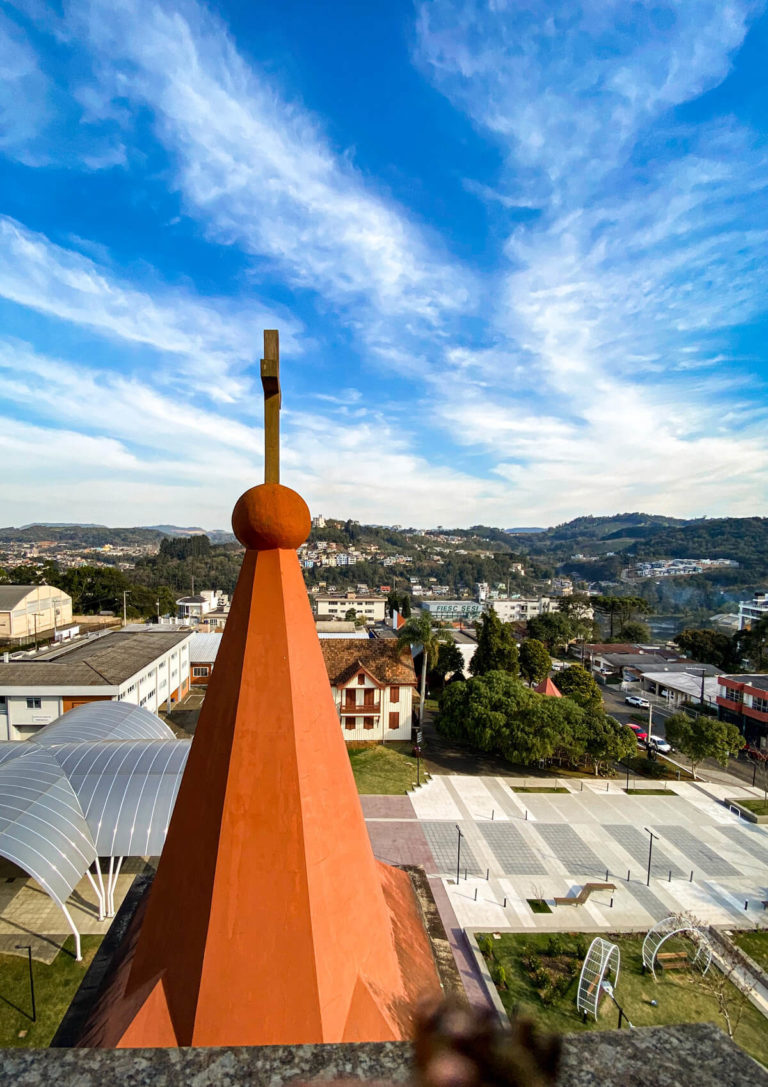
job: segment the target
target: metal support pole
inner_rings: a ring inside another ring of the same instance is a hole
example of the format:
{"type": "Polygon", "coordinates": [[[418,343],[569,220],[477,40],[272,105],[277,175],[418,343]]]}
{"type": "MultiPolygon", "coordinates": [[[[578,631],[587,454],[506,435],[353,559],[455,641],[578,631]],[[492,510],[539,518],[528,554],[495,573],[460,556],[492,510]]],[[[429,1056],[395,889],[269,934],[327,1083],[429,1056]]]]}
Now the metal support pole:
{"type": "Polygon", "coordinates": [[[456,825],[457,835],[458,833],[457,846],[457,858],[456,881],[456,885],[458,886],[460,882],[460,873],[461,851],[461,845],[462,833],[458,825],[456,825]]]}
{"type": "Polygon", "coordinates": [[[647,876],[647,886],[650,886],[652,859],[652,854],[653,840],[658,837],[648,828],[644,826],[644,830],[650,835],[649,842],[649,852],[647,876]]]}
{"type": "Polygon", "coordinates": [[[36,1022],[36,1008],[32,960],[32,949],[31,945],[16,945],[16,950],[22,950],[26,949],[28,956],[28,968],[30,989],[31,1001],[31,1016],[32,1022],[36,1022]]]}

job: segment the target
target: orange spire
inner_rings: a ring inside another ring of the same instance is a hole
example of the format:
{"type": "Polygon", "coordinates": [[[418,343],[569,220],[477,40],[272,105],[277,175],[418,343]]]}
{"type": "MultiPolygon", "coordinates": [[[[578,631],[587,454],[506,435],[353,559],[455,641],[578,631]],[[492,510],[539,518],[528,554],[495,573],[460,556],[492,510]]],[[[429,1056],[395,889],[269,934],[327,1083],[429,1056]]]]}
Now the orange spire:
{"type": "Polygon", "coordinates": [[[548,677],[533,688],[537,692],[550,697],[562,697],[562,694],[551,679],[548,677]]]}
{"type": "Polygon", "coordinates": [[[374,860],[296,552],[310,531],[310,513],[300,495],[275,481],[247,490],[234,507],[233,528],[246,551],[228,620],[126,981],[104,1009],[96,1044],[111,1046],[247,1045],[389,1040],[409,1037],[412,1004],[422,993],[440,994],[436,971],[408,876],[374,860]]]}

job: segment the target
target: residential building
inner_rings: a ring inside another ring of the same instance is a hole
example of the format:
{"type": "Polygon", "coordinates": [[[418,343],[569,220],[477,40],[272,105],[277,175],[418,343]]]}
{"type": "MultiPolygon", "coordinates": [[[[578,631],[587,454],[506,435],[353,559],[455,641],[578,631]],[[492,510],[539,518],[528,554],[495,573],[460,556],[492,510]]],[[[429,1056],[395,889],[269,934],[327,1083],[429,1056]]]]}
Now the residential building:
{"type": "Polygon", "coordinates": [[[190,682],[192,686],[207,685],[213,672],[214,665],[222,637],[221,633],[201,632],[197,631],[191,635],[189,644],[190,682]]]}
{"type": "Polygon", "coordinates": [[[531,618],[557,610],[557,601],[553,601],[549,596],[542,596],[526,598],[519,596],[503,599],[493,600],[490,605],[496,612],[500,619],[504,622],[513,622],[526,621],[531,618]]]}
{"type": "Polygon", "coordinates": [[[722,719],[738,725],[748,744],[768,751],[768,674],[719,675],[717,703],[719,715],[722,719]]]}
{"type": "Polygon", "coordinates": [[[768,617],[768,592],[764,591],[755,593],[752,601],[741,601],[739,604],[738,629],[741,630],[749,628],[753,622],[768,617]]]}
{"type": "Polygon", "coordinates": [[[376,622],[384,619],[386,608],[386,597],[374,595],[361,595],[351,591],[344,594],[319,594],[315,596],[317,616],[344,619],[347,613],[352,609],[367,622],[376,622]]]}
{"type": "Polygon", "coordinates": [[[48,635],[72,623],[72,598],[60,589],[47,585],[18,586],[4,585],[0,587],[0,639],[8,643],[24,643],[38,636],[48,635]]]}
{"type": "Polygon", "coordinates": [[[398,650],[396,641],[388,639],[370,639],[364,642],[356,639],[321,640],[321,646],[345,740],[350,741],[379,741],[410,740],[412,727],[413,691],[418,684],[410,652],[406,649],[398,650]]]}
{"type": "Polygon", "coordinates": [[[199,623],[209,614],[229,603],[228,598],[217,590],[204,590],[199,593],[177,599],[176,603],[178,617],[192,625],[199,623]]]}
{"type": "Polygon", "coordinates": [[[324,620],[317,618],[316,623],[316,631],[320,639],[336,639],[340,638],[362,640],[368,640],[370,636],[366,627],[359,628],[351,621],[324,620]]]}
{"type": "Polygon", "coordinates": [[[98,636],[26,659],[4,659],[0,666],[0,740],[24,740],[70,709],[88,702],[103,700],[126,701],[156,712],[161,705],[179,701],[189,690],[189,646],[192,636],[189,632],[127,632],[121,631],[98,636]]]}

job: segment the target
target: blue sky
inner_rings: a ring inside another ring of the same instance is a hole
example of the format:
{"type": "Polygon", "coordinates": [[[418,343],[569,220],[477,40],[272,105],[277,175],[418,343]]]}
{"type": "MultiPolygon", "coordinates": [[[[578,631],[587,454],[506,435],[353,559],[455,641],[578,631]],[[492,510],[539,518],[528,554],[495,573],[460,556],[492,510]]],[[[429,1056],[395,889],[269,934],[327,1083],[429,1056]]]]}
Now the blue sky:
{"type": "Polygon", "coordinates": [[[551,3],[458,0],[360,5],[356,0],[198,3],[176,0],[18,0],[0,7],[0,522],[83,521],[116,524],[173,523],[225,528],[238,493],[262,479],[261,330],[281,329],[283,479],[324,515],[412,525],[553,524],[577,515],[636,510],[682,516],[768,515],[768,354],[765,280],[768,231],[766,108],[768,21],[764,4],[735,0],[551,3]]]}

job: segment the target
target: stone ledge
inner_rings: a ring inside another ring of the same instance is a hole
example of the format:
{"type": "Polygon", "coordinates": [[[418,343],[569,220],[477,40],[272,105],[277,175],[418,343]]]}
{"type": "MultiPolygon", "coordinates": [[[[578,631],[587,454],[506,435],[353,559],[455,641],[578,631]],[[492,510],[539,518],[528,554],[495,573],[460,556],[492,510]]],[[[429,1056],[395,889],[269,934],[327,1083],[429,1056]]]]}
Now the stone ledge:
{"type": "MultiPolygon", "coordinates": [[[[0,1049],[0,1079],[17,1087],[48,1087],[53,1080],[60,1087],[101,1087],[106,1083],[120,1083],[121,1087],[189,1087],[276,1087],[292,1081],[358,1079],[373,1084],[406,1082],[410,1079],[412,1050],[409,1043],[373,1043],[365,1044],[135,1050],[57,1049],[38,1050],[0,1049]]],[[[559,1087],[677,1087],[682,1083],[690,1087],[768,1087],[768,1072],[737,1047],[713,1024],[692,1024],[680,1026],[586,1033],[564,1037],[559,1087]]]]}

